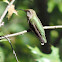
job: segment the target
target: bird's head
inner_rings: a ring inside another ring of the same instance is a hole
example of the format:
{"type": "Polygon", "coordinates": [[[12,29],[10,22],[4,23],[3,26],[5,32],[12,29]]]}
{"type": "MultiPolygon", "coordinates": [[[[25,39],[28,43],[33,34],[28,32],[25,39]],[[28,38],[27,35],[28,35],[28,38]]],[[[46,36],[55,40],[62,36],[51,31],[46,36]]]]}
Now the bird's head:
{"type": "Polygon", "coordinates": [[[34,18],[35,13],[36,14],[34,10],[32,9],[27,9],[23,11],[27,12],[27,17],[31,19],[33,16],[34,18]]]}
{"type": "Polygon", "coordinates": [[[28,9],[24,10],[22,9],[18,9],[21,10],[27,13],[27,17],[30,19],[36,15],[35,11],[32,9],[28,9]]]}

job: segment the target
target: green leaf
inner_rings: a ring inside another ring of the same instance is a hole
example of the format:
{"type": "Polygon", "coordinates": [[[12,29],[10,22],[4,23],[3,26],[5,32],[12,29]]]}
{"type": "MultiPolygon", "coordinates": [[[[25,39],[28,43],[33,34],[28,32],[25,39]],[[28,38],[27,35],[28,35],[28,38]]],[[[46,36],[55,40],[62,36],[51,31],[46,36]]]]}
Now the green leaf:
{"type": "Polygon", "coordinates": [[[62,3],[61,1],[58,5],[59,11],[62,12],[62,3]]]}
{"type": "Polygon", "coordinates": [[[50,14],[52,12],[56,4],[54,1],[55,0],[49,0],[47,4],[48,6],[47,10],[50,14]]]}
{"type": "Polygon", "coordinates": [[[4,54],[2,48],[0,46],[0,62],[4,62],[4,54]]]}
{"type": "Polygon", "coordinates": [[[36,61],[41,62],[60,62],[59,55],[59,49],[52,46],[51,45],[52,53],[50,54],[45,54],[40,51],[39,48],[35,47],[34,48],[28,45],[26,46],[30,49],[33,54],[36,54],[34,56],[36,61]]]}
{"type": "Polygon", "coordinates": [[[7,3],[0,1],[0,17],[2,15],[7,5],[7,3]]]}
{"type": "Polygon", "coordinates": [[[53,42],[57,39],[59,35],[58,31],[54,30],[53,29],[50,33],[51,37],[49,38],[51,38],[51,42],[53,42]]]}

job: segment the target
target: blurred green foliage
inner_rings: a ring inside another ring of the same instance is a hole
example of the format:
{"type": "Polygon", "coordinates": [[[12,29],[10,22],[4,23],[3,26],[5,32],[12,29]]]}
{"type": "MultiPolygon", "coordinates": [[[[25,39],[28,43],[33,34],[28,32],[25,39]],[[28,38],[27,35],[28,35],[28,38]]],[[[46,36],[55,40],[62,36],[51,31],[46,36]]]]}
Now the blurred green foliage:
{"type": "Polygon", "coordinates": [[[62,11],[62,0],[48,0],[48,10],[47,8],[48,12],[52,12],[56,5],[61,13],[62,11]]]}
{"type": "Polygon", "coordinates": [[[4,53],[2,48],[0,46],[0,62],[4,62],[4,53]]]}
{"type": "Polygon", "coordinates": [[[1,16],[3,13],[3,12],[5,9],[7,5],[7,3],[0,1],[0,18],[1,16]]]}
{"type": "MultiPolygon", "coordinates": [[[[19,62],[61,62],[62,60],[62,29],[56,29],[54,30],[44,30],[46,31],[46,35],[48,42],[48,43],[43,46],[40,45],[40,41],[39,40],[33,32],[29,32],[25,34],[13,37],[10,38],[14,49],[16,52],[17,56],[19,60],[19,62]],[[25,45],[30,45],[28,46],[25,45]],[[52,46],[49,45],[54,45],[52,46]]],[[[0,36],[2,35],[13,34],[11,33],[21,32],[21,31],[29,29],[29,25],[27,20],[26,13],[22,11],[21,10],[17,10],[17,9],[29,9],[30,8],[35,10],[38,16],[42,22],[43,25],[53,25],[51,26],[58,25],[62,25],[62,0],[16,0],[14,4],[16,9],[17,11],[18,11],[18,15],[17,17],[14,13],[11,17],[9,21],[7,18],[7,14],[3,20],[5,24],[3,25],[5,26],[0,27],[0,36]]],[[[10,45],[8,41],[4,39],[2,40],[0,40],[0,62],[16,62],[16,60],[12,52],[11,46],[10,45]]],[[[1,0],[0,1],[0,18],[5,9],[7,5],[7,3],[6,3],[1,0]]]]}
{"type": "Polygon", "coordinates": [[[33,48],[31,46],[27,45],[29,49],[31,50],[32,53],[35,54],[33,55],[36,61],[38,61],[38,62],[60,62],[60,59],[59,59],[59,49],[52,46],[51,46],[52,51],[51,54],[48,54],[48,55],[41,52],[39,49],[39,48],[36,47],[33,48]],[[34,55],[35,55],[35,56],[34,55]]]}

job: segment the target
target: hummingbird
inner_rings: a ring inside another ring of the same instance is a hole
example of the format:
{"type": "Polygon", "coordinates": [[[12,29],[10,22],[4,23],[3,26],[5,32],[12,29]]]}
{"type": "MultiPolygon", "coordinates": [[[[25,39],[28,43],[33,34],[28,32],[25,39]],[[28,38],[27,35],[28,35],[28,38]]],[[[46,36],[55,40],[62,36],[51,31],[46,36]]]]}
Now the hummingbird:
{"type": "Polygon", "coordinates": [[[36,14],[36,12],[32,9],[25,9],[27,10],[19,9],[25,11],[27,15],[27,19],[29,24],[30,30],[32,30],[36,35],[39,39],[41,43],[41,45],[44,45],[44,43],[48,43],[47,42],[44,29],[43,30],[43,26],[40,20],[36,14]]]}

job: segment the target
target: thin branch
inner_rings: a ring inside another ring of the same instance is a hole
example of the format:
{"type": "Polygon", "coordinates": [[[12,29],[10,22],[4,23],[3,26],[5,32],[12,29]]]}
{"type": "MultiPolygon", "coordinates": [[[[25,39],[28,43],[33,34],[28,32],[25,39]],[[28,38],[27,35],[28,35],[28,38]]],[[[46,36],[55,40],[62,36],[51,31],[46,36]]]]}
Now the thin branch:
{"type": "MultiPolygon", "coordinates": [[[[4,37],[2,36],[1,35],[0,39],[4,39],[6,37],[11,37],[23,34],[28,32],[29,31],[25,30],[24,31],[12,34],[5,35],[4,37]]],[[[58,28],[62,28],[62,26],[45,26],[42,28],[47,29],[53,29],[58,28]]]]}
{"type": "MultiPolygon", "coordinates": [[[[24,31],[12,34],[5,35],[5,37],[11,37],[19,35],[21,35],[27,32],[27,30],[24,30],[24,31]]],[[[3,35],[1,38],[0,36],[0,39],[4,39],[3,35]]]]}
{"type": "MultiPolygon", "coordinates": [[[[27,30],[24,30],[24,31],[12,34],[5,35],[5,37],[11,37],[24,34],[27,33],[27,30]]],[[[62,28],[62,26],[45,26],[42,28],[47,29],[51,29],[62,28]]],[[[4,36],[0,37],[0,39],[1,39],[5,38],[3,37],[4,36]]]]}
{"type": "Polygon", "coordinates": [[[17,56],[13,47],[9,38],[4,36],[2,37],[4,37],[8,40],[12,49],[13,53],[15,56],[17,62],[19,62],[17,56]]]}
{"type": "Polygon", "coordinates": [[[62,25],[58,25],[60,26],[45,26],[42,28],[47,29],[51,29],[62,28],[62,25]]]}
{"type": "Polygon", "coordinates": [[[2,21],[6,14],[11,5],[13,4],[15,0],[12,0],[8,5],[2,15],[0,19],[0,28],[3,24],[4,26],[4,22],[2,22],[2,21]]]}

